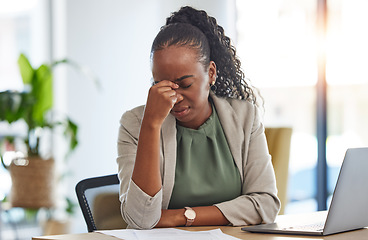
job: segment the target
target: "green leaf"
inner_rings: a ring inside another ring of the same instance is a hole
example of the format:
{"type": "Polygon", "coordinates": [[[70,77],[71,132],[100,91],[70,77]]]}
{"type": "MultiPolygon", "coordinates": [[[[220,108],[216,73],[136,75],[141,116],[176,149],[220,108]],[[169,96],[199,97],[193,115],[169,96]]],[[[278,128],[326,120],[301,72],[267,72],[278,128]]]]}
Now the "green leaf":
{"type": "Polygon", "coordinates": [[[15,118],[15,113],[12,99],[12,95],[11,92],[7,91],[5,92],[0,92],[0,121],[6,121],[9,123],[13,122],[15,118]]]}
{"type": "Polygon", "coordinates": [[[32,84],[33,86],[32,91],[36,100],[36,102],[33,108],[33,117],[41,126],[44,121],[44,116],[46,112],[52,108],[53,104],[53,98],[52,79],[52,75],[50,67],[44,64],[43,63],[36,71],[35,77],[33,81],[36,81],[32,84]]]}
{"type": "Polygon", "coordinates": [[[24,84],[31,84],[31,82],[35,72],[26,56],[24,54],[20,54],[19,58],[18,59],[18,64],[22,79],[24,84]]]}
{"type": "Polygon", "coordinates": [[[0,92],[0,121],[6,121],[10,123],[14,122],[24,117],[24,107],[26,103],[25,98],[26,100],[25,94],[26,96],[26,93],[22,93],[11,91],[7,91],[3,92],[0,92]]]}
{"type": "Polygon", "coordinates": [[[66,201],[67,205],[65,210],[68,214],[73,215],[75,211],[74,210],[76,206],[75,202],[74,204],[73,202],[70,198],[66,197],[66,201]]]}
{"type": "Polygon", "coordinates": [[[64,133],[64,134],[68,139],[69,137],[70,144],[69,142],[69,147],[70,149],[68,154],[76,148],[78,144],[77,134],[78,132],[78,128],[77,124],[75,124],[72,120],[68,118],[67,120],[67,124],[66,129],[64,133]]]}
{"type": "Polygon", "coordinates": [[[38,209],[34,209],[26,208],[25,210],[24,208],[25,217],[28,221],[35,220],[38,212],[40,210],[38,209]]]}

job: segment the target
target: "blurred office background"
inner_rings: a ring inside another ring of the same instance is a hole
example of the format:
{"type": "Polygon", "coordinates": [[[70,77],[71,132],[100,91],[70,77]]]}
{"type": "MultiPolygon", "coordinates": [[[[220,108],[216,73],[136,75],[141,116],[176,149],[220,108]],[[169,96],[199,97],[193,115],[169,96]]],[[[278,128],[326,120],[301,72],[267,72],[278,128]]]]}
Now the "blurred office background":
{"type": "MultiPolygon", "coordinates": [[[[368,102],[368,44],[368,33],[365,26],[368,21],[368,2],[364,0],[328,0],[326,11],[318,11],[324,1],[318,0],[195,0],[184,1],[151,0],[0,0],[0,91],[12,90],[24,91],[17,64],[17,58],[22,51],[35,66],[55,60],[69,58],[90,69],[99,80],[101,87],[97,88],[85,75],[65,66],[56,67],[54,74],[54,111],[69,115],[79,126],[79,146],[66,163],[63,158],[65,147],[63,139],[55,137],[52,143],[53,151],[59,169],[69,169],[71,174],[60,185],[60,191],[67,195],[77,204],[74,188],[79,180],[95,176],[116,173],[116,143],[120,116],[126,111],[145,102],[150,83],[150,47],[153,39],[169,14],[184,5],[190,5],[205,10],[216,18],[236,47],[246,75],[259,90],[264,99],[264,124],[270,127],[291,127],[293,131],[290,155],[287,213],[309,212],[324,209],[317,189],[325,189],[327,208],[345,152],[348,147],[368,146],[368,113],[366,109],[368,102]],[[327,132],[326,147],[326,170],[317,174],[318,150],[317,136],[321,123],[327,132]],[[325,82],[326,92],[322,93],[326,100],[326,121],[320,121],[317,111],[321,98],[318,94],[320,80],[325,82]],[[325,35],[321,36],[316,23],[321,16],[327,20],[325,35]],[[325,177],[328,181],[320,181],[321,173],[325,177]],[[324,69],[326,74],[319,75],[324,69]]],[[[0,228],[2,239],[28,239],[33,235],[41,235],[40,216],[27,220],[27,213],[22,209],[11,209],[1,211],[0,228]]],[[[0,122],[0,137],[11,134],[20,136],[25,128],[21,122],[11,125],[0,122]]],[[[9,172],[0,166],[0,200],[4,199],[11,187],[9,172]]],[[[70,232],[85,232],[86,228],[78,205],[71,220],[70,232]]]]}

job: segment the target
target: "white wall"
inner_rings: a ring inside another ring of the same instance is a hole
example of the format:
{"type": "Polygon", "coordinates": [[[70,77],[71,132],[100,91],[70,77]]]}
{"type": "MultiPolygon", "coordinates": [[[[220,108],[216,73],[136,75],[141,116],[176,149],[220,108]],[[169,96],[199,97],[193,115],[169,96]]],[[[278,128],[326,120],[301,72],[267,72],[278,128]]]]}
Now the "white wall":
{"type": "MultiPolygon", "coordinates": [[[[76,200],[74,190],[75,184],[81,179],[94,176],[116,173],[116,143],[120,118],[123,112],[137,106],[145,103],[147,93],[150,86],[150,47],[155,36],[171,12],[176,11],[183,5],[189,5],[206,10],[209,14],[215,16],[231,37],[235,38],[235,5],[234,0],[203,0],[199,1],[143,0],[136,1],[120,0],[59,0],[54,2],[54,55],[57,59],[67,57],[91,68],[98,77],[102,86],[100,91],[86,77],[71,69],[57,70],[55,79],[56,110],[66,112],[79,126],[79,146],[68,161],[73,173],[66,187],[69,196],[76,200]]],[[[79,213],[73,232],[85,231],[85,225],[79,213]]],[[[61,149],[63,144],[58,142],[55,147],[61,149]]]]}

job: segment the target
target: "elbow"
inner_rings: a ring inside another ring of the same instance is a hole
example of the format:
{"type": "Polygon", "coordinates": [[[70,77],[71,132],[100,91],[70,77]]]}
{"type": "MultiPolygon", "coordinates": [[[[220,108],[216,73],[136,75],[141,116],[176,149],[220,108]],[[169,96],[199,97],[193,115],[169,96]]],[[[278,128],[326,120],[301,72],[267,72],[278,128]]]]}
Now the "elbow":
{"type": "Polygon", "coordinates": [[[146,216],[142,210],[129,208],[122,203],[121,208],[121,214],[123,219],[127,224],[127,228],[134,229],[144,230],[151,229],[155,227],[159,221],[161,216],[161,211],[160,209],[159,214],[150,214],[146,216]]]}
{"type": "Polygon", "coordinates": [[[279,199],[275,196],[273,196],[270,201],[268,205],[267,212],[263,212],[262,217],[262,223],[272,223],[275,221],[276,217],[277,216],[279,212],[281,207],[281,203],[279,199]]]}
{"type": "Polygon", "coordinates": [[[129,190],[120,196],[121,206],[121,215],[124,220],[128,224],[128,228],[141,229],[151,229],[156,226],[159,221],[161,217],[162,189],[156,195],[152,197],[148,195],[144,192],[131,180],[129,190]]]}

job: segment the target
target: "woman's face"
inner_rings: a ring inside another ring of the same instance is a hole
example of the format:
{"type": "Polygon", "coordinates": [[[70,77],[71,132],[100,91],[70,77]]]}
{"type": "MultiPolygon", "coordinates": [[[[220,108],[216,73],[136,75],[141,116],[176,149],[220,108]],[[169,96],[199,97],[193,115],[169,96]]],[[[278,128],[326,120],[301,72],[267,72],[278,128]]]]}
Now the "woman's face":
{"type": "Polygon", "coordinates": [[[210,85],[212,82],[216,80],[216,66],[214,62],[210,62],[209,67],[204,67],[202,63],[198,61],[197,51],[193,49],[183,46],[171,46],[154,52],[152,60],[152,72],[155,83],[164,80],[168,80],[178,84],[180,87],[176,90],[178,95],[182,95],[183,99],[175,104],[171,111],[171,113],[177,120],[180,125],[190,128],[197,129],[208,119],[212,112],[211,106],[208,100],[210,85]]]}

